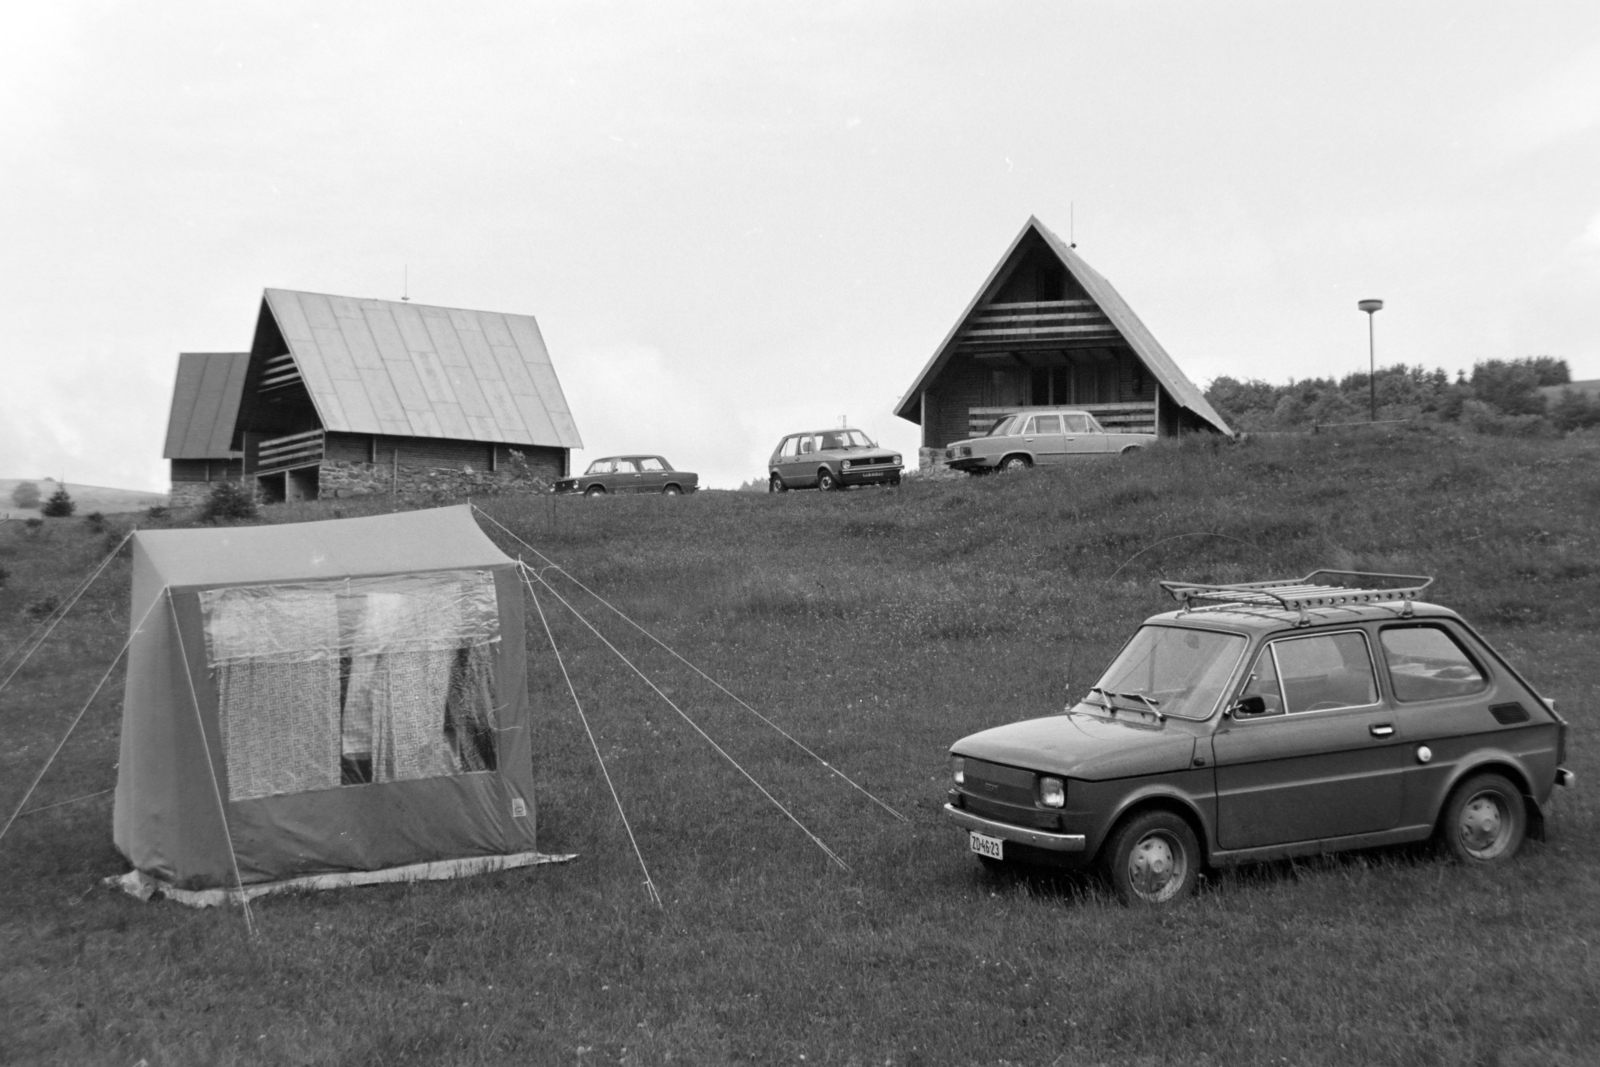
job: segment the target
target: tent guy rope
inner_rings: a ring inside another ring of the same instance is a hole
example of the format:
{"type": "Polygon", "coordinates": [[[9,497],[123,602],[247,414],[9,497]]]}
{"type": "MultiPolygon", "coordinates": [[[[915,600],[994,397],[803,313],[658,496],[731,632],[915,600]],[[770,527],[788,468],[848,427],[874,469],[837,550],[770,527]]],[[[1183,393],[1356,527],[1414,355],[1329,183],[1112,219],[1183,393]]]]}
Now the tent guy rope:
{"type": "Polygon", "coordinates": [[[643,872],[647,891],[652,901],[660,908],[663,903],[651,876],[611,776],[569,674],[549,623],[532,583],[524,572],[523,581],[536,608],[561,671],[600,766],[602,774],[610,791],[630,842],[643,872]]]}
{"type": "Polygon", "coordinates": [[[23,811],[30,798],[105,684],[131,645],[135,636],[143,626],[159,601],[152,602],[137,626],[134,627],[86,702],[74,718],[60,741],[42,766],[4,827],[0,829],[1,841],[11,826],[23,811]]]}
{"type": "Polygon", "coordinates": [[[684,657],[595,591],[522,539],[481,508],[473,504],[473,509],[545,562],[546,566],[534,572],[543,583],[543,571],[553,570],[562,575],[731,699],[819,763],[830,772],[844,781],[902,822],[909,822],[906,817],[823,758],[689,660],[684,657]]]}
{"type": "Polygon", "coordinates": [[[1,660],[0,664],[7,663],[22,649],[27,647],[41,627],[48,626],[44,633],[22,657],[4,681],[0,681],[0,692],[5,688],[66,616],[71,609],[132,537],[136,530],[131,530],[116,547],[77,588],[54,616],[40,623],[28,637],[1,660]]]}
{"type": "Polygon", "coordinates": [[[817,845],[830,860],[846,871],[852,870],[848,864],[802,822],[692,719],[623,653],[541,576],[532,568],[522,565],[523,574],[533,576],[576,618],[616,655],[719,754],[746,778],[764,796],[817,845]]]}

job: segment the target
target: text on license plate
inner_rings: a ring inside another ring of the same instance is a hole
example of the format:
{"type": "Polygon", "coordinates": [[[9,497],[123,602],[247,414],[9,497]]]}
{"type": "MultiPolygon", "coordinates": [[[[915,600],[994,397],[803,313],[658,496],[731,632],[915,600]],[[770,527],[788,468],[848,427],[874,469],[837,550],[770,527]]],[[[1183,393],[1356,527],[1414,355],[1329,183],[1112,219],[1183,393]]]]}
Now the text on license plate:
{"type": "Polygon", "coordinates": [[[971,852],[983,856],[997,860],[1003,860],[1004,840],[975,832],[969,832],[969,845],[971,852]]]}

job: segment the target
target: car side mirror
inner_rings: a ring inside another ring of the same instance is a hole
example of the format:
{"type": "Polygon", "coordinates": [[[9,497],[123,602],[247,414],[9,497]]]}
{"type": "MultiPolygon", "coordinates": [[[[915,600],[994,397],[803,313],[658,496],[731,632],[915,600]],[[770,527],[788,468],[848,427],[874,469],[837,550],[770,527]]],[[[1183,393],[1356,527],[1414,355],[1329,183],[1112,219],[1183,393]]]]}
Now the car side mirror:
{"type": "Polygon", "coordinates": [[[1264,714],[1266,710],[1265,698],[1260,695],[1252,695],[1241,698],[1232,710],[1233,717],[1244,717],[1264,714]]]}

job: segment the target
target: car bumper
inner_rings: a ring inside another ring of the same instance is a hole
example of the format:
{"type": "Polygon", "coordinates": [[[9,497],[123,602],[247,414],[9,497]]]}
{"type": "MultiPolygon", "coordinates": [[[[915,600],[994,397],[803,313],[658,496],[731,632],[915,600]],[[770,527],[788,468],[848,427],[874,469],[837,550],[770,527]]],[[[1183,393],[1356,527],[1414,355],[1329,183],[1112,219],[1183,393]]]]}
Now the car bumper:
{"type": "Polygon", "coordinates": [[[1060,853],[1081,853],[1087,849],[1087,835],[1055,833],[1021,827],[980,817],[947,803],[944,807],[945,813],[963,828],[1041,850],[1060,853]]]}
{"type": "Polygon", "coordinates": [[[996,461],[988,457],[961,457],[961,458],[945,460],[946,465],[953,470],[971,472],[992,470],[996,465],[996,461]]]}
{"type": "Polygon", "coordinates": [[[900,482],[903,466],[887,466],[845,470],[839,472],[838,479],[841,485],[862,485],[896,483],[900,482]]]}

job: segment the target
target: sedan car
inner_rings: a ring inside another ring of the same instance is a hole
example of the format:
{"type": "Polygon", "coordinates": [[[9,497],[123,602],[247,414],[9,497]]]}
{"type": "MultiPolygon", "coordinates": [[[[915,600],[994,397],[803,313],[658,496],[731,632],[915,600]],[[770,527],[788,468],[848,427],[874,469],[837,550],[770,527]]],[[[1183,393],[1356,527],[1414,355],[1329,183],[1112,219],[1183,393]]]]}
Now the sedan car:
{"type": "Polygon", "coordinates": [[[676,470],[662,457],[655,455],[630,455],[596,458],[582,476],[563,478],[554,484],[553,491],[561,494],[580,493],[589,498],[614,493],[657,493],[675,495],[695,492],[698,488],[698,477],[696,473],[676,470]]]}
{"type": "Polygon", "coordinates": [[[859,430],[841,428],[791,434],[782,439],[769,460],[769,491],[774,493],[803,488],[834,490],[856,485],[896,485],[900,483],[903,468],[900,454],[880,448],[859,430]]]}
{"type": "Polygon", "coordinates": [[[1144,433],[1108,433],[1091,413],[1082,410],[1053,408],[1038,408],[1003,416],[984,436],[952,443],[945,450],[945,462],[950,468],[976,474],[996,470],[1013,471],[1041,464],[1054,464],[1082,458],[1130,453],[1155,442],[1157,435],[1144,433]]]}
{"type": "Polygon", "coordinates": [[[957,741],[949,750],[954,781],[944,812],[966,832],[968,849],[986,861],[1101,867],[1120,898],[1131,904],[1168,904],[1189,895],[1204,867],[1438,838],[1455,858],[1472,866],[1505,863],[1527,836],[1542,837],[1553,786],[1573,784],[1565,762],[1568,726],[1548,700],[1455,611],[1418,601],[1432,579],[1322,570],[1300,579],[1233,585],[1161,583],[1184,607],[1146,620],[1087,694],[1061,714],[988,729],[957,741]]]}

